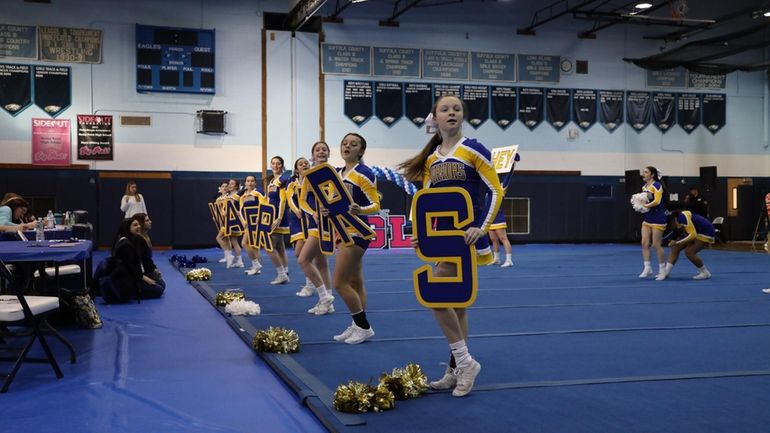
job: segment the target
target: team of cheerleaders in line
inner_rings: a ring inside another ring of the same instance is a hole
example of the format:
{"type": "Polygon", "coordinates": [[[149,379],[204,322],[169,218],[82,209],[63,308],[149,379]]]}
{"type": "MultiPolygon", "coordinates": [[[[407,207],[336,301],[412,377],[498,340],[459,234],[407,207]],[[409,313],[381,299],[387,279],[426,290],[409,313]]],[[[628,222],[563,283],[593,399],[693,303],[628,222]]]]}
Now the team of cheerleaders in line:
{"type": "MultiPolygon", "coordinates": [[[[326,142],[318,141],[311,147],[311,161],[301,157],[295,161],[292,177],[286,174],[282,157],[275,157],[270,161],[274,175],[267,186],[267,197],[256,190],[256,180],[252,175],[246,178],[243,191],[238,195],[239,184],[235,179],[221,185],[216,209],[224,209],[227,199],[237,203],[241,209],[253,201],[272,204],[276,210],[271,237],[273,250],[268,254],[278,273],[272,284],[289,283],[286,249],[283,243],[283,234],[289,234],[298,263],[306,277],[306,284],[296,295],[307,296],[317,295],[318,303],[307,311],[318,316],[334,312],[332,286],[343,300],[353,318],[350,325],[333,339],[350,344],[358,344],[372,337],[375,331],[366,318],[367,297],[363,278],[362,261],[370,240],[350,231],[352,243],[337,242],[334,272],[330,273],[326,257],[321,250],[322,235],[319,231],[319,218],[327,216],[330,212],[321,205],[304,173],[312,166],[327,163],[330,149],[326,142]]],[[[498,213],[504,192],[491,161],[490,151],[477,141],[463,136],[462,125],[468,112],[464,102],[455,96],[443,96],[436,101],[428,120],[437,131],[420,153],[399,165],[408,180],[422,183],[423,188],[442,187],[461,187],[471,197],[474,220],[464,230],[464,242],[468,245],[475,245],[478,265],[501,264],[496,253],[493,258],[487,233],[495,233],[493,239],[504,245],[506,256],[503,266],[512,266],[510,246],[505,235],[504,219],[498,213]],[[487,190],[486,204],[478,193],[487,190]]],[[[429,383],[433,389],[450,390],[455,397],[462,397],[469,393],[482,366],[471,356],[466,343],[468,336],[468,316],[466,308],[430,308],[449,345],[450,353],[448,366],[440,379],[429,383]]],[[[367,215],[379,213],[380,205],[375,173],[361,161],[366,151],[366,140],[358,134],[349,133],[341,141],[340,152],[345,165],[337,170],[352,199],[348,212],[368,224],[367,215]]],[[[245,268],[241,255],[241,246],[252,262],[245,272],[251,276],[261,272],[258,250],[253,249],[245,233],[233,231],[228,234],[223,227],[217,235],[217,241],[224,251],[226,268],[245,268]]],[[[458,277],[457,265],[449,262],[438,262],[432,273],[437,277],[458,277]]],[[[443,229],[454,229],[450,218],[437,218],[434,224],[443,229]]],[[[412,247],[420,249],[416,236],[412,240],[412,247]]]]}

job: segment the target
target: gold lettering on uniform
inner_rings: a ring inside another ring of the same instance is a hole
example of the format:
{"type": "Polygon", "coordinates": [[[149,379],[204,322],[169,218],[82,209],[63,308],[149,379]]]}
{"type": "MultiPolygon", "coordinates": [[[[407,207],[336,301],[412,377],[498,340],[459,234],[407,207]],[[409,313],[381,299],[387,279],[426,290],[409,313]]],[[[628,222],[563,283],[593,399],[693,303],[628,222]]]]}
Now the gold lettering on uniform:
{"type": "Polygon", "coordinates": [[[430,168],[430,177],[433,184],[443,181],[453,180],[462,181],[466,180],[464,164],[459,162],[444,162],[435,165],[430,168]]]}

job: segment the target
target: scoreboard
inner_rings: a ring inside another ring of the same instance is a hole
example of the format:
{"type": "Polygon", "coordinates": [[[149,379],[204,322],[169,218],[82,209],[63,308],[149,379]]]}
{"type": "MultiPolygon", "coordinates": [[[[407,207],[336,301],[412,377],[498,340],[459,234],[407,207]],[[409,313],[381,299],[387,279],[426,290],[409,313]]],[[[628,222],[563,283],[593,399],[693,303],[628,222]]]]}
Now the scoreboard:
{"type": "Polygon", "coordinates": [[[136,24],[136,87],[138,92],[165,92],[215,94],[215,31],[206,29],[192,29],[151,26],[136,24]]]}

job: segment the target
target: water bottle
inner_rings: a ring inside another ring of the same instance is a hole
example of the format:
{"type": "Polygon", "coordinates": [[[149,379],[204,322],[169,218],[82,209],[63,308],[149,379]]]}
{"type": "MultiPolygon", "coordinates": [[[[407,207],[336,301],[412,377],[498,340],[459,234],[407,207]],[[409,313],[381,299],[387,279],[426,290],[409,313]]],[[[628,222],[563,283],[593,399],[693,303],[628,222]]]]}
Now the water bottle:
{"type": "Polygon", "coordinates": [[[71,215],[70,211],[66,211],[65,215],[64,216],[64,220],[63,222],[66,228],[68,228],[68,229],[72,227],[71,216],[71,215]]]}
{"type": "Polygon", "coordinates": [[[45,229],[43,220],[40,217],[36,222],[36,242],[40,242],[45,240],[44,228],[45,229]]]}
{"type": "Polygon", "coordinates": [[[52,211],[50,210],[49,210],[46,217],[46,227],[51,229],[55,228],[55,218],[52,211]]]}

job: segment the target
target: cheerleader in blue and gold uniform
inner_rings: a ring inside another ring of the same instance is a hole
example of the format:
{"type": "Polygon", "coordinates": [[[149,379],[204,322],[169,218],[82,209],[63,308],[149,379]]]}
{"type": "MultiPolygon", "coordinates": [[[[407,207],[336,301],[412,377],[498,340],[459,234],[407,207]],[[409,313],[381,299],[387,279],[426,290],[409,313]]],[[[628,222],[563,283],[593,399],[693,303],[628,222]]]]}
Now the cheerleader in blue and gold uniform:
{"type": "MultiPolygon", "coordinates": [[[[408,179],[423,182],[423,187],[460,187],[467,190],[472,201],[475,220],[465,231],[464,239],[468,245],[475,245],[479,256],[478,264],[491,263],[492,256],[486,234],[501,204],[503,193],[498,177],[491,163],[491,152],[477,141],[462,136],[462,123],[468,112],[464,102],[456,96],[443,96],[436,101],[430,114],[438,131],[418,155],[400,165],[408,179]],[[490,195],[490,205],[482,212],[482,188],[488,190],[490,195]]],[[[471,390],[482,366],[470,355],[466,343],[468,332],[467,310],[463,308],[433,308],[434,315],[448,342],[451,352],[450,363],[441,379],[430,383],[433,389],[453,389],[453,396],[460,397],[467,395],[471,390]]],[[[454,263],[439,262],[432,274],[436,277],[457,277],[457,267],[454,263]]],[[[417,240],[413,238],[413,246],[417,247],[417,240]]]]}
{"type": "Polygon", "coordinates": [[[669,229],[674,230],[684,230],[684,237],[669,244],[671,250],[669,256],[667,265],[663,279],[669,275],[674,265],[677,261],[681,251],[684,250],[686,257],[696,266],[698,273],[692,278],[697,280],[708,279],[712,276],[705,266],[703,262],[697,254],[701,250],[707,246],[714,243],[716,231],[712,223],[705,218],[697,214],[684,210],[678,209],[672,211],[668,218],[669,220],[669,229]]]}
{"type": "MultiPolygon", "coordinates": [[[[304,246],[306,240],[307,224],[307,217],[300,207],[299,198],[302,184],[304,180],[304,173],[310,166],[309,161],[303,157],[299,157],[294,164],[294,172],[287,185],[286,192],[287,203],[290,211],[289,216],[290,242],[294,248],[294,255],[298,259],[304,246]]],[[[315,287],[311,280],[306,275],[306,283],[296,294],[297,296],[306,297],[312,296],[316,292],[315,287]]]]}
{"type": "Polygon", "coordinates": [[[649,209],[645,214],[641,229],[641,243],[644,267],[642,273],[640,273],[639,278],[645,278],[651,276],[653,272],[650,259],[650,244],[655,249],[659,265],[659,270],[656,279],[660,280],[665,278],[665,273],[666,265],[664,259],[664,251],[662,245],[662,238],[667,224],[665,211],[664,196],[664,188],[659,176],[658,170],[655,167],[649,166],[643,169],[642,174],[642,178],[645,183],[641,191],[648,193],[648,203],[643,206],[649,209]]]}
{"type": "MultiPolygon", "coordinates": [[[[334,312],[333,302],[335,297],[331,295],[331,278],[329,272],[327,259],[320,249],[320,235],[318,225],[318,202],[306,177],[300,189],[300,207],[307,216],[308,237],[298,258],[298,263],[307,277],[311,280],[315,287],[318,295],[318,303],[307,311],[316,315],[323,315],[334,312]]],[[[311,153],[314,164],[321,164],[327,162],[329,155],[329,145],[325,142],[319,141],[312,146],[311,153]]]]}
{"type": "MultiPolygon", "coordinates": [[[[239,241],[243,233],[239,230],[234,230],[228,235],[223,234],[224,242],[230,243],[231,249],[229,256],[227,249],[225,252],[227,268],[243,268],[244,266],[241,255],[241,249],[239,241]]],[[[238,192],[240,186],[237,180],[233,179],[229,179],[227,187],[227,195],[222,203],[226,210],[227,200],[233,201],[240,212],[240,196],[238,192]]]]}
{"type": "MultiPolygon", "coordinates": [[[[252,175],[247,175],[244,181],[244,190],[240,197],[240,209],[242,213],[244,206],[262,203],[266,201],[265,197],[256,188],[256,177],[252,175]]],[[[251,261],[251,266],[244,272],[250,276],[260,274],[262,266],[259,257],[259,248],[252,248],[248,242],[248,234],[244,232],[242,239],[241,244],[251,261]]],[[[241,212],[241,217],[245,224],[246,218],[241,212]]]]}
{"type": "Polygon", "coordinates": [[[277,277],[269,284],[284,284],[289,282],[288,273],[288,259],[285,247],[283,236],[290,233],[289,228],[289,212],[287,211],[286,190],[290,176],[285,170],[283,157],[276,156],[271,159],[271,167],[273,175],[268,184],[267,188],[269,203],[274,206],[276,212],[276,216],[272,226],[271,239],[273,250],[269,255],[278,273],[277,277]]]}
{"type": "MultiPolygon", "coordinates": [[[[367,319],[365,311],[367,300],[367,296],[363,278],[362,260],[371,240],[350,233],[354,242],[351,246],[340,245],[336,253],[334,273],[334,286],[348,308],[352,316],[352,323],[345,331],[333,337],[335,341],[343,341],[349,344],[358,344],[374,336],[374,331],[367,319]]],[[[343,139],[340,145],[340,152],[346,166],[337,169],[353,201],[349,209],[349,214],[356,215],[368,224],[368,215],[378,213],[381,208],[376,183],[376,177],[370,168],[361,162],[366,149],[366,140],[357,133],[349,133],[343,139]]]]}

